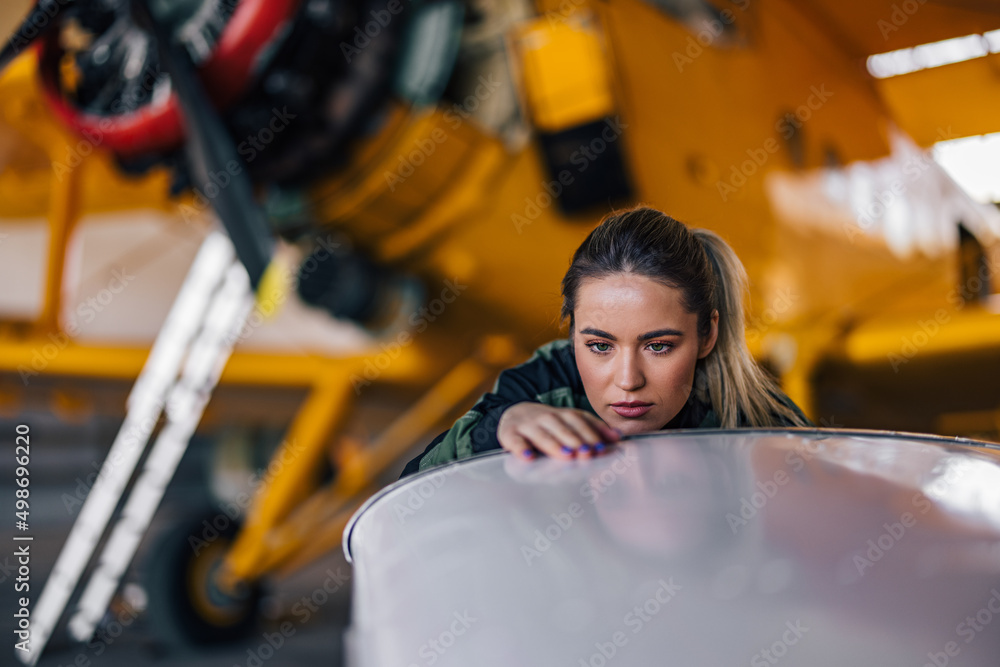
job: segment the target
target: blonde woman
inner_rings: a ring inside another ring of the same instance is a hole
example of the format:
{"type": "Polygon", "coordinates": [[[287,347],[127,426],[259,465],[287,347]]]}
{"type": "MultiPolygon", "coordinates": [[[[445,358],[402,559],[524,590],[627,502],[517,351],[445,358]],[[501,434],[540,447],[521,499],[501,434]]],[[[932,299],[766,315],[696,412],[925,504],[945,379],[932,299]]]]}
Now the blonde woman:
{"type": "Polygon", "coordinates": [[[560,459],[583,458],[601,454],[622,436],[665,429],[810,426],[810,422],[756,363],[746,346],[743,304],[747,280],[745,270],[733,251],[719,236],[705,229],[692,229],[656,209],[639,207],[608,215],[577,250],[562,283],[562,317],[569,320],[569,336],[540,347],[527,362],[501,373],[493,390],[406,466],[403,476],[431,466],[501,448],[527,460],[542,455],[560,459]]]}

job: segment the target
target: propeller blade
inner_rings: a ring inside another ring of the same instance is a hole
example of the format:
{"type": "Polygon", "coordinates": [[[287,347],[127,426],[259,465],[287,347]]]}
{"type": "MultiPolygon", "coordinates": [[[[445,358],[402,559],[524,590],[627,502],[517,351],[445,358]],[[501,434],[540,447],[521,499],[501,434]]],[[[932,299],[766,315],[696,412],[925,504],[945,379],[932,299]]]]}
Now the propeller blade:
{"type": "Polygon", "coordinates": [[[185,149],[188,164],[195,187],[210,201],[232,241],[238,258],[247,269],[252,287],[256,289],[272,255],[273,241],[270,227],[261,208],[256,204],[248,174],[222,121],[209,101],[187,52],[157,20],[147,5],[147,0],[132,0],[131,5],[137,22],[155,36],[162,66],[169,75],[184,117],[187,137],[185,149]],[[222,173],[229,177],[228,183],[219,186],[209,175],[222,173]],[[237,170],[226,167],[233,162],[241,167],[237,170]],[[214,189],[216,196],[208,196],[214,189]]]}

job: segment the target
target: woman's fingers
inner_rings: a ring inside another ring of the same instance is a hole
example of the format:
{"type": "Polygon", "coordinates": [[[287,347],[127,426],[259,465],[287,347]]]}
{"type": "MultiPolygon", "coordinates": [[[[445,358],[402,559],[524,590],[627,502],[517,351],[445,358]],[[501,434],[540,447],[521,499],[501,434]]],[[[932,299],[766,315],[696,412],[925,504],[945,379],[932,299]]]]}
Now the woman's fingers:
{"type": "Polygon", "coordinates": [[[589,424],[578,415],[570,411],[566,411],[558,414],[555,424],[546,424],[546,427],[558,432],[560,440],[567,449],[572,450],[568,453],[579,458],[588,458],[597,451],[601,438],[589,424]]]}
{"type": "Polygon", "coordinates": [[[531,446],[552,458],[569,459],[573,457],[575,449],[563,442],[535,421],[525,425],[519,430],[518,434],[529,442],[531,446]]]}
{"type": "Polygon", "coordinates": [[[512,406],[505,411],[498,424],[497,437],[502,447],[523,458],[539,453],[558,459],[586,458],[603,453],[611,442],[617,442],[619,435],[598,418],[583,411],[571,408],[559,408],[531,402],[524,402],[512,406]]]}
{"type": "Polygon", "coordinates": [[[519,435],[515,434],[509,438],[507,443],[503,445],[504,449],[511,452],[515,457],[530,461],[536,457],[536,453],[526,439],[519,435]]]}
{"type": "Polygon", "coordinates": [[[596,431],[600,434],[601,440],[606,444],[616,442],[620,440],[621,434],[616,430],[607,425],[604,421],[593,415],[583,412],[579,412],[580,416],[588,421],[596,431]]]}
{"type": "Polygon", "coordinates": [[[617,441],[619,438],[616,432],[599,419],[584,412],[574,410],[566,414],[564,418],[582,438],[587,447],[581,450],[580,454],[588,454],[599,455],[607,451],[610,443],[617,441]]]}
{"type": "Polygon", "coordinates": [[[599,438],[587,424],[571,412],[561,412],[548,415],[539,421],[539,426],[557,439],[566,454],[581,454],[589,452],[593,446],[599,442],[599,438]]]}

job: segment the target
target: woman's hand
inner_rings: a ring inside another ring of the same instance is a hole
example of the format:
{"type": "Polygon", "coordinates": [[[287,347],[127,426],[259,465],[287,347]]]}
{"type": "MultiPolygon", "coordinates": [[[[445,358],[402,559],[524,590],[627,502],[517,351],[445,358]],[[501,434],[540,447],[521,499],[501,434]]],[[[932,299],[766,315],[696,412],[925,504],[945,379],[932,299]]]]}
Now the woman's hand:
{"type": "Polygon", "coordinates": [[[532,458],[539,452],[553,458],[563,459],[586,458],[603,453],[609,444],[619,440],[619,434],[597,417],[580,409],[555,407],[535,402],[520,402],[506,409],[499,420],[497,431],[497,437],[501,447],[521,458],[532,458]]]}

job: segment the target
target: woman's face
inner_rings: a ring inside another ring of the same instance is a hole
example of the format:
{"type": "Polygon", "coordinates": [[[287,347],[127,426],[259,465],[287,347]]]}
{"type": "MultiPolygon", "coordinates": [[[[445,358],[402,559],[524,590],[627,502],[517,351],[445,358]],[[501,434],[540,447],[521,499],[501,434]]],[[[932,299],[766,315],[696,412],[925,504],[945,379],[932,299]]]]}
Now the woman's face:
{"type": "Polygon", "coordinates": [[[711,334],[704,340],[699,340],[697,333],[697,315],[686,311],[682,304],[680,291],[642,276],[626,273],[584,280],[578,289],[574,319],[573,339],[576,361],[590,405],[607,424],[627,435],[658,430],[680,412],[692,390],[696,361],[709,353],[714,345],[717,333],[717,313],[713,317],[711,334]]]}

